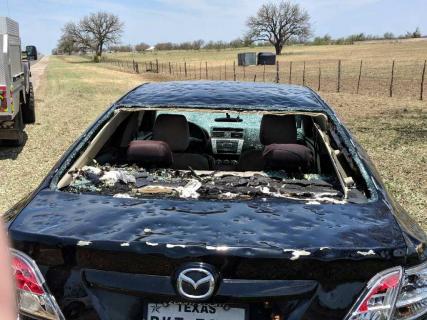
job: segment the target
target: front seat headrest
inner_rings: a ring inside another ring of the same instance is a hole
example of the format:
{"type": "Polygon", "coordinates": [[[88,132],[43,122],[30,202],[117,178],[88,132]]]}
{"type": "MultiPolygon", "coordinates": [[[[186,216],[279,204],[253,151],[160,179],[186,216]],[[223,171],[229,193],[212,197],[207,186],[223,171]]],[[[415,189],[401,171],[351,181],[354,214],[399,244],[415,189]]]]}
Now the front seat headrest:
{"type": "Polygon", "coordinates": [[[156,119],[153,129],[152,135],[152,139],[166,142],[170,148],[174,152],[181,152],[186,151],[189,146],[190,140],[189,126],[186,117],[182,115],[168,114],[160,114],[156,119]]]}
{"type": "Polygon", "coordinates": [[[263,115],[261,122],[260,131],[260,142],[264,145],[275,144],[292,144],[297,142],[297,131],[295,117],[294,115],[263,115]]]}
{"type": "Polygon", "coordinates": [[[151,167],[157,167],[162,168],[170,167],[173,161],[172,154],[168,144],[162,141],[144,140],[135,140],[130,142],[127,151],[127,159],[129,163],[133,163],[144,166],[151,167]]]}

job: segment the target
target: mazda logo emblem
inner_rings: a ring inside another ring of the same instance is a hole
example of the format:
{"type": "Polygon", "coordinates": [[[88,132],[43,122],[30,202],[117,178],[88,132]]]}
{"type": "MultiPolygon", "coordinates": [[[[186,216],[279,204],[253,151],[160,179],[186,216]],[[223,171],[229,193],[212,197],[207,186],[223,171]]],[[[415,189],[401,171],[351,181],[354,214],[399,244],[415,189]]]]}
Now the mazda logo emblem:
{"type": "Polygon", "coordinates": [[[205,300],[211,297],[215,289],[215,285],[216,279],[213,272],[209,270],[209,268],[201,266],[199,267],[190,267],[186,268],[178,273],[177,280],[177,289],[179,294],[183,297],[187,299],[196,300],[205,300]]]}

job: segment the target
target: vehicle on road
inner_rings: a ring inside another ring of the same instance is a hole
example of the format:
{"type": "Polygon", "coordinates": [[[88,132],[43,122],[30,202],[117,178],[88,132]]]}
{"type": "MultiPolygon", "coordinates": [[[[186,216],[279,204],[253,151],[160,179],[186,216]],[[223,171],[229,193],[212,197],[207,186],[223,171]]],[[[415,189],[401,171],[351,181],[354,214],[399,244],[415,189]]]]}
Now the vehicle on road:
{"type": "Polygon", "coordinates": [[[292,85],[235,82],[189,81],[144,84],[127,93],[98,118],[70,148],[37,189],[5,213],[13,248],[13,259],[20,313],[26,319],[266,320],[324,319],[328,320],[387,319],[424,319],[427,312],[427,290],[426,235],[412,219],[387,193],[382,181],[366,153],[328,105],[310,88],[292,85]]]}
{"type": "MultiPolygon", "coordinates": [[[[21,41],[19,35],[19,27],[18,23],[11,19],[6,17],[0,17],[0,142],[5,141],[11,145],[19,146],[23,144],[24,140],[24,130],[25,124],[35,123],[35,108],[33,88],[31,83],[30,60],[21,58],[21,41]]],[[[37,53],[31,56],[35,52],[31,52],[29,57],[37,57],[37,53]]]]}

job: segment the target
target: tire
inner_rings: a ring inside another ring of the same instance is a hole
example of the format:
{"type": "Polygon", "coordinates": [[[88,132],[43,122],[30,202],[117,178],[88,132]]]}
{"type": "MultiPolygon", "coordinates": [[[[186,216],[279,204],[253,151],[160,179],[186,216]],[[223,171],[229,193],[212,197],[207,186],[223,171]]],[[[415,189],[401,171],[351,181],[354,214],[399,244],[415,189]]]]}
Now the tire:
{"type": "Polygon", "coordinates": [[[31,81],[29,84],[29,92],[27,95],[27,102],[24,106],[23,104],[22,112],[23,122],[26,124],[31,124],[35,123],[35,103],[33,87],[31,81]]]}
{"type": "Polygon", "coordinates": [[[24,142],[24,123],[22,117],[22,113],[23,112],[19,111],[15,118],[15,120],[14,129],[18,131],[18,138],[14,140],[2,140],[2,144],[3,146],[16,147],[22,146],[24,142]]]}

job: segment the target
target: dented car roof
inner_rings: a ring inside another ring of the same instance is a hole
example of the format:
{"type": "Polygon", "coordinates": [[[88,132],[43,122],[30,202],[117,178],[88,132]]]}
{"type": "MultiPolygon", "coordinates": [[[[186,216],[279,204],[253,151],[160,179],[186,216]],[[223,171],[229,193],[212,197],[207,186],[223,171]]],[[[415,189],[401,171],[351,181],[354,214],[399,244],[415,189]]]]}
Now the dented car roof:
{"type": "Polygon", "coordinates": [[[321,111],[331,110],[314,91],[306,87],[296,85],[224,81],[176,81],[174,82],[148,83],[140,86],[134,89],[117,102],[118,105],[122,105],[134,107],[143,106],[155,106],[194,107],[210,109],[216,109],[220,106],[222,109],[237,110],[258,110],[258,109],[279,111],[300,110],[321,111]]]}

